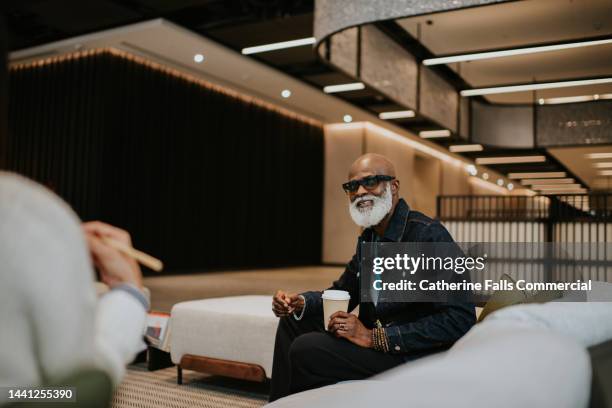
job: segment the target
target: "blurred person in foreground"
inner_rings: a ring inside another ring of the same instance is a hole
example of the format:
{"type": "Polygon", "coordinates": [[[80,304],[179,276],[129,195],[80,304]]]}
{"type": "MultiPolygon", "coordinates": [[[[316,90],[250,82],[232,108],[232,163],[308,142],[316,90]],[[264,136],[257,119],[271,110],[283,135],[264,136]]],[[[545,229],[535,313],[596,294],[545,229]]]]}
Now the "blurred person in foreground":
{"type": "Polygon", "coordinates": [[[397,178],[393,164],[381,154],[367,154],[358,158],[349,169],[349,181],[342,186],[347,195],[350,216],[356,224],[365,229],[358,238],[356,252],[343,273],[329,289],[346,291],[350,293],[349,312],[359,306],[359,315],[340,311],[332,315],[326,333],[323,324],[322,292],[314,291],[298,294],[279,291],[273,296],[272,310],[280,319],[276,335],[270,396],[270,401],[298,392],[343,381],[364,379],[408,361],[447,349],[470,329],[476,320],[474,306],[467,302],[439,303],[407,303],[377,302],[376,293],[372,294],[373,302],[360,302],[360,251],[362,242],[454,242],[447,230],[438,222],[419,212],[410,209],[408,205],[399,195],[400,182],[397,178]]]}
{"type": "Polygon", "coordinates": [[[18,387],[43,385],[70,375],[82,369],[99,369],[107,373],[116,386],[124,374],[125,367],[143,347],[142,335],[149,303],[142,290],[142,276],[139,266],[135,261],[103,243],[101,237],[109,237],[131,246],[129,233],[101,222],[82,223],[69,206],[53,193],[35,182],[15,174],[0,172],[0,311],[0,386],[18,387]],[[112,289],[99,299],[95,296],[93,264],[99,269],[101,280],[112,289]]]}

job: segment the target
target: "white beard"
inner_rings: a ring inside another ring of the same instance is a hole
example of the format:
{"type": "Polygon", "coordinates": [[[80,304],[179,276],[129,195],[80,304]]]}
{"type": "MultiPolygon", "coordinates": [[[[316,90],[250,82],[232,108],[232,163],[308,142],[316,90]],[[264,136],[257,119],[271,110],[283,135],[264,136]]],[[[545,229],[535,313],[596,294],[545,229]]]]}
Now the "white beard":
{"type": "Polygon", "coordinates": [[[392,207],[392,196],[390,183],[388,182],[384,193],[379,197],[372,194],[368,194],[361,197],[352,202],[349,201],[349,210],[351,217],[356,224],[362,227],[367,228],[373,226],[378,225],[390,211],[392,207]],[[364,209],[357,207],[359,203],[366,200],[372,200],[373,205],[364,209]]]}

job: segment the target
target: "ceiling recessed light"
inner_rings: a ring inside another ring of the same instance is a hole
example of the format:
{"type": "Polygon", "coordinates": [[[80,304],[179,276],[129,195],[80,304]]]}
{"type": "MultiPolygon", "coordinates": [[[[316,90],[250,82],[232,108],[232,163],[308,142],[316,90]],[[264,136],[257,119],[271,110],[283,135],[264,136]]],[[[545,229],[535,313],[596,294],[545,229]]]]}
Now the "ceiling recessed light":
{"type": "Polygon", "coordinates": [[[353,119],[351,115],[347,114],[345,115],[344,115],[343,119],[345,123],[351,123],[353,119]]]}
{"type": "Polygon", "coordinates": [[[466,167],[466,168],[469,174],[473,176],[477,175],[477,167],[471,164],[466,167]]]}
{"type": "Polygon", "coordinates": [[[355,82],[357,83],[352,83],[333,85],[325,86],[322,90],[326,93],[334,93],[352,91],[365,89],[365,84],[361,82],[355,82]]]}
{"type": "Polygon", "coordinates": [[[474,96],[496,94],[529,91],[548,89],[553,89],[569,87],[603,84],[612,83],[612,77],[600,78],[566,81],[556,82],[536,83],[516,85],[493,87],[485,88],[469,89],[460,91],[461,96],[467,97],[474,96]]]}
{"type": "Polygon", "coordinates": [[[284,98],[289,98],[291,96],[292,92],[288,89],[284,89],[283,91],[282,89],[281,96],[284,98]]]}
{"type": "Polygon", "coordinates": [[[546,162],[546,157],[542,155],[535,155],[533,156],[523,156],[501,157],[485,157],[477,158],[475,163],[484,165],[497,164],[503,164],[526,163],[546,162]]]}
{"type": "Polygon", "coordinates": [[[512,191],[514,187],[513,183],[508,183],[507,186],[508,190],[512,191]]]}
{"type": "Polygon", "coordinates": [[[514,179],[522,179],[543,178],[559,178],[566,177],[566,172],[524,172],[522,173],[509,173],[507,178],[514,179]]]}
{"type": "Polygon", "coordinates": [[[383,112],[379,113],[379,118],[385,120],[396,119],[407,118],[411,118],[415,116],[415,112],[411,110],[404,110],[400,111],[395,111],[383,112]]]}
{"type": "Polygon", "coordinates": [[[497,185],[502,186],[504,185],[504,180],[500,178],[500,179],[497,180],[497,185]]]}
{"type": "Polygon", "coordinates": [[[452,145],[449,147],[449,151],[457,153],[462,152],[470,152],[481,151],[483,150],[483,146],[479,144],[468,144],[464,145],[452,145]]]}
{"type": "Polygon", "coordinates": [[[201,63],[205,60],[204,55],[200,54],[195,54],[193,58],[195,63],[201,63]]]}
{"type": "Polygon", "coordinates": [[[612,158],[612,152],[601,152],[597,153],[590,153],[585,155],[587,158],[592,159],[608,159],[612,158]]]}
{"type": "Polygon", "coordinates": [[[420,131],[418,135],[422,138],[441,138],[448,137],[452,136],[450,130],[445,129],[442,129],[438,130],[434,130],[420,131]]]}
{"type": "Polygon", "coordinates": [[[482,177],[484,180],[488,180],[489,178],[489,177],[488,173],[484,173],[483,172],[482,177]]]}
{"type": "Polygon", "coordinates": [[[600,40],[596,40],[577,42],[557,44],[537,46],[504,50],[475,53],[435,58],[427,59],[423,60],[423,64],[428,66],[433,65],[454,63],[459,62],[479,60],[512,56],[554,51],[582,47],[601,45],[612,43],[612,39],[604,39],[600,40]]]}
{"type": "Polygon", "coordinates": [[[546,102],[545,101],[543,98],[540,98],[538,101],[539,104],[542,105],[546,102]]]}
{"type": "Polygon", "coordinates": [[[241,51],[243,55],[247,55],[277,50],[302,46],[314,44],[316,41],[315,37],[309,37],[305,38],[293,40],[255,46],[244,48],[241,51]]]}

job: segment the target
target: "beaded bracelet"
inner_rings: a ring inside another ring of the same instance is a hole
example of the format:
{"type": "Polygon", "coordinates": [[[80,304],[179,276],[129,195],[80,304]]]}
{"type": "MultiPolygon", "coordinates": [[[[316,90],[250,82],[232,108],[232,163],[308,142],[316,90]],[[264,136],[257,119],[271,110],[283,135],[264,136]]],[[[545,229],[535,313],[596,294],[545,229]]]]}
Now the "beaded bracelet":
{"type": "Polygon", "coordinates": [[[385,332],[384,328],[374,328],[372,331],[372,341],[374,349],[380,351],[387,353],[389,350],[389,346],[388,339],[385,332]]]}

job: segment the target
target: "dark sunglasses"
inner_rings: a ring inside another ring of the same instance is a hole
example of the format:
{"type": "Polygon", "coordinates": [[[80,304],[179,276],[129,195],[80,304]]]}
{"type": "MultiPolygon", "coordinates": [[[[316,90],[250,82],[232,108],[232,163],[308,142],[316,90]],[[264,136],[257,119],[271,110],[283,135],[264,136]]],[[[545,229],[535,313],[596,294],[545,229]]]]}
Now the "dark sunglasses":
{"type": "Polygon", "coordinates": [[[353,193],[358,190],[360,185],[363,186],[368,190],[373,190],[378,186],[380,182],[386,181],[390,181],[396,178],[391,176],[385,175],[373,175],[371,176],[367,176],[361,179],[357,180],[353,180],[342,184],[342,187],[346,193],[353,193]]]}

